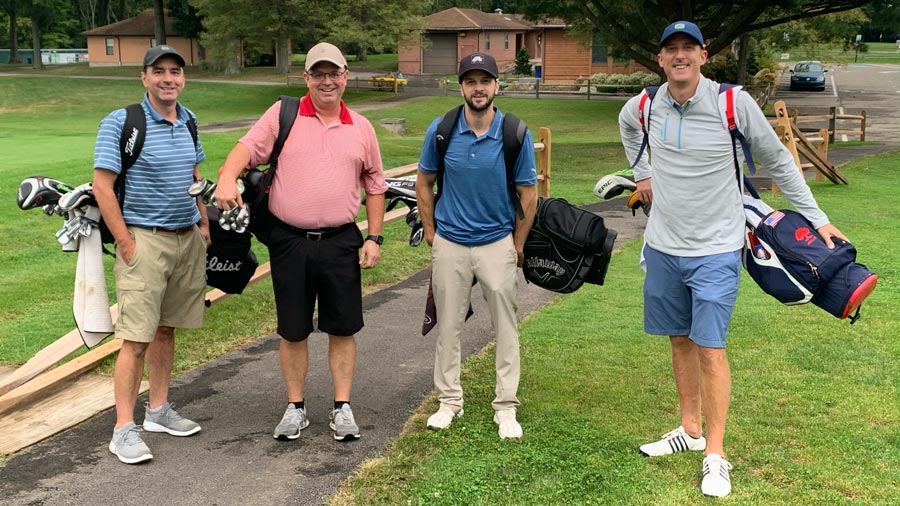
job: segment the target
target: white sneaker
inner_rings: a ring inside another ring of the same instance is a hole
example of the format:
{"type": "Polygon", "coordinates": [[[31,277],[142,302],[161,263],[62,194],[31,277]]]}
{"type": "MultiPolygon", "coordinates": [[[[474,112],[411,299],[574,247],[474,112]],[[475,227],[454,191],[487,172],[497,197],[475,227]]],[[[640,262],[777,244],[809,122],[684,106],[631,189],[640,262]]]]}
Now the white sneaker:
{"type": "Polygon", "coordinates": [[[499,427],[498,432],[501,439],[517,439],[522,437],[523,431],[521,426],[516,419],[516,408],[508,408],[510,409],[499,410],[495,412],[494,421],[499,427]]]}
{"type": "Polygon", "coordinates": [[[449,428],[454,418],[462,417],[463,411],[461,408],[456,414],[449,406],[441,405],[437,412],[436,412],[429,417],[427,421],[427,428],[434,430],[441,430],[449,428]]]}
{"type": "Polygon", "coordinates": [[[706,439],[702,434],[697,438],[693,438],[685,432],[683,426],[679,426],[678,428],[662,436],[660,440],[655,442],[644,444],[639,449],[642,454],[646,456],[660,456],[672,454],[677,452],[692,451],[701,451],[706,449],[706,439]]]}
{"type": "Polygon", "coordinates": [[[725,497],[729,495],[732,488],[730,478],[730,472],[732,465],[726,460],[718,454],[709,454],[703,459],[701,490],[704,495],[718,497],[725,497]]]}

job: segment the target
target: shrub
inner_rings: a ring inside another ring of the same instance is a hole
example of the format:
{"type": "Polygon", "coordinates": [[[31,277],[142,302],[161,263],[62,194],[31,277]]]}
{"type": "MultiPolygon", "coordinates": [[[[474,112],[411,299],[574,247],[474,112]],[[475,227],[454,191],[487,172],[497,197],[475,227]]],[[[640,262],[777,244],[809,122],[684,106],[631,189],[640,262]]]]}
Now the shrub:
{"type": "Polygon", "coordinates": [[[529,54],[523,46],[517,53],[515,59],[515,74],[525,76],[532,76],[533,74],[531,66],[529,54]]]}

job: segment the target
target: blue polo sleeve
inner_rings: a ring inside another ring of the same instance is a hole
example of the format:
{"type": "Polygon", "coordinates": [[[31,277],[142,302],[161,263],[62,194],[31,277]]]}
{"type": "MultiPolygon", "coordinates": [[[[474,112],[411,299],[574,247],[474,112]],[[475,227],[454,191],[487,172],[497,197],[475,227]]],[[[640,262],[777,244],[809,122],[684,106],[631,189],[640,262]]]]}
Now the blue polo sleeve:
{"type": "Polygon", "coordinates": [[[534,186],[537,182],[536,164],[533,139],[530,130],[526,130],[521,150],[519,154],[515,168],[515,184],[518,186],[534,186]]]}
{"type": "Polygon", "coordinates": [[[434,119],[426,131],[420,156],[419,163],[419,170],[426,173],[437,173],[438,156],[435,138],[436,132],[440,117],[434,119]]]}
{"type": "Polygon", "coordinates": [[[124,126],[126,113],[125,109],[118,109],[107,115],[100,123],[95,144],[94,159],[94,168],[97,168],[109,170],[117,174],[121,172],[120,137],[124,126]]]}

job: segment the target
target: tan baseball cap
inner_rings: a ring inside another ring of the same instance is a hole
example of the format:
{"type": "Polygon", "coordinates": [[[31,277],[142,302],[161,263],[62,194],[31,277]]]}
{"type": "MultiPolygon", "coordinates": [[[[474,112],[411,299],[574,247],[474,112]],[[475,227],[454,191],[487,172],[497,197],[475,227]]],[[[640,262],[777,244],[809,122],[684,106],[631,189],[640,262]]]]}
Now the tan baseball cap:
{"type": "Polygon", "coordinates": [[[325,61],[331,63],[347,70],[347,63],[339,48],[327,42],[322,42],[312,47],[308,52],[306,57],[305,70],[308,71],[318,63],[325,61]]]}

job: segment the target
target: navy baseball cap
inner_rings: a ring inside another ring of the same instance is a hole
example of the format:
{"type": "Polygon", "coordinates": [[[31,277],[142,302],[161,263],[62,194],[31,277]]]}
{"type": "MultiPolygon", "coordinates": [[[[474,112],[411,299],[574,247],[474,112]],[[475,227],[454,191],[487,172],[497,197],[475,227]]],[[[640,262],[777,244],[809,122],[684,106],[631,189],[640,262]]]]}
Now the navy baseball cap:
{"type": "Polygon", "coordinates": [[[170,56],[174,58],[181,67],[185,67],[185,60],[175,48],[167,45],[158,45],[147,50],[143,60],[143,67],[147,67],[153,65],[156,61],[165,56],[170,56]]]}
{"type": "Polygon", "coordinates": [[[697,40],[701,47],[705,45],[705,40],[698,26],[692,22],[686,21],[675,21],[666,27],[661,36],[659,44],[661,48],[665,41],[674,34],[683,33],[697,40]]]}
{"type": "Polygon", "coordinates": [[[482,53],[472,53],[467,55],[459,62],[458,73],[459,82],[462,82],[463,76],[468,72],[474,70],[481,70],[487,73],[496,79],[499,75],[498,67],[494,58],[488,54],[482,53]]]}

